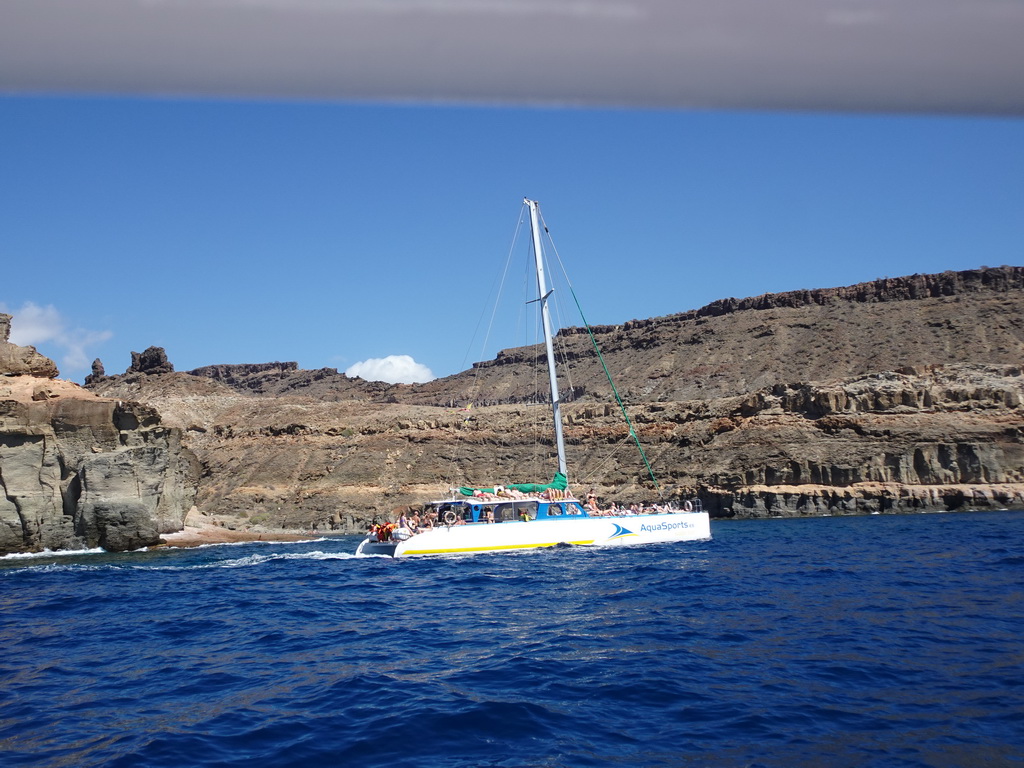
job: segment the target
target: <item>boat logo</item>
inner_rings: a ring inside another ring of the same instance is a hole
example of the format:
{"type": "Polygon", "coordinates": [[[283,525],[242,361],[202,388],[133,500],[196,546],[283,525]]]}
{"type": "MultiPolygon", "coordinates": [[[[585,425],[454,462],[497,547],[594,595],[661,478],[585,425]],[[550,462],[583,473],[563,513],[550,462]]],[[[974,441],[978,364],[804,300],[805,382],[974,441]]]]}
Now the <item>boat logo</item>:
{"type": "Polygon", "coordinates": [[[615,527],[615,531],[609,538],[609,540],[616,539],[628,536],[632,536],[639,535],[631,531],[618,524],[612,523],[615,527]]]}

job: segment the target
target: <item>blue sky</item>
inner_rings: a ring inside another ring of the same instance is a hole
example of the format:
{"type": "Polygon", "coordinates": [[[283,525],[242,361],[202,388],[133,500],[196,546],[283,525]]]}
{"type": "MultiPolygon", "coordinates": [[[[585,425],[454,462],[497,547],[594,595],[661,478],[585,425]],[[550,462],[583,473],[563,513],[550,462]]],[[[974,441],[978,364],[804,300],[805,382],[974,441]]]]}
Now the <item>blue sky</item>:
{"type": "Polygon", "coordinates": [[[14,341],[33,344],[57,361],[65,378],[81,381],[96,356],[111,374],[125,370],[132,350],[163,345],[178,371],[209,364],[296,360],[302,368],[336,367],[343,371],[364,360],[404,354],[443,377],[525,339],[494,337],[485,349],[474,332],[508,253],[525,195],[537,199],[591,324],[614,323],[694,309],[718,298],[843,285],[889,276],[1024,263],[1024,121],[1004,119],[666,111],[618,111],[121,99],[0,98],[0,310],[14,314],[14,341]]]}

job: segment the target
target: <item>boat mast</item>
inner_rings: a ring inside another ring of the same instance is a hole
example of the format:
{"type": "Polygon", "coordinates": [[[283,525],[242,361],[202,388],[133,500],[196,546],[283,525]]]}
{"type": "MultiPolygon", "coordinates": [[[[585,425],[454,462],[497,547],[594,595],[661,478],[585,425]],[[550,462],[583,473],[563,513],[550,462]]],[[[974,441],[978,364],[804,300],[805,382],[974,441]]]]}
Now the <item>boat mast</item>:
{"type": "Polygon", "coordinates": [[[531,222],[537,279],[548,365],[552,408],[558,459],[559,472],[568,477],[565,456],[562,425],[550,319],[548,307],[548,300],[550,293],[547,289],[545,280],[539,221],[539,202],[524,198],[524,203],[530,207],[531,222]]]}

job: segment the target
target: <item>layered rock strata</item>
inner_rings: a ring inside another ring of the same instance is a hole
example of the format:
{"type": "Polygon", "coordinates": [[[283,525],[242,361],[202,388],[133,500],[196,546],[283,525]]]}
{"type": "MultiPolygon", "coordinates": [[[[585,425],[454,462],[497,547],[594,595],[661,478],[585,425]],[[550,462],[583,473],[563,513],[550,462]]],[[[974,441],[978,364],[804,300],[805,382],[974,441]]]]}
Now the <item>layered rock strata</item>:
{"type": "MultiPolygon", "coordinates": [[[[698,496],[715,517],[785,516],[1024,506],[1024,378],[1016,366],[955,366],[879,374],[844,382],[782,384],[740,397],[636,405],[629,410],[668,500],[698,496]]],[[[165,387],[151,402],[158,403],[166,421],[183,427],[204,468],[197,506],[230,527],[292,528],[353,531],[395,508],[437,498],[453,486],[546,480],[554,465],[549,411],[532,405],[498,405],[465,410],[418,406],[325,402],[304,398],[254,398],[230,393],[169,395],[165,387]]],[[[655,501],[659,499],[616,407],[573,402],[564,408],[571,480],[578,491],[594,488],[605,502],[655,501]]]]}
{"type": "Polygon", "coordinates": [[[195,497],[199,466],[193,454],[182,445],[182,431],[164,426],[153,407],[137,403],[100,398],[70,382],[29,375],[14,375],[8,370],[0,380],[0,553],[99,547],[116,552],[160,543],[160,534],[180,530],[195,497]]]}
{"type": "MultiPolygon", "coordinates": [[[[1021,362],[1024,358],[1024,269],[1008,267],[883,280],[851,287],[726,300],[680,315],[594,329],[668,498],[697,495],[715,516],[769,516],[1024,506],[1024,422],[1021,362]]],[[[95,390],[111,396],[143,401],[158,407],[167,423],[181,428],[204,466],[198,507],[229,526],[358,529],[373,516],[438,496],[454,485],[546,480],[553,466],[549,410],[524,386],[544,357],[538,348],[510,350],[466,373],[422,385],[382,385],[346,378],[332,369],[305,372],[288,363],[210,367],[189,373],[108,377],[95,390]]],[[[606,502],[657,499],[616,407],[605,403],[589,339],[573,329],[560,333],[561,354],[576,371],[564,406],[572,480],[578,489],[594,488],[606,502]]]]}
{"type": "MultiPolygon", "coordinates": [[[[727,298],[689,312],[591,329],[621,393],[631,402],[669,402],[740,395],[787,381],[824,381],[853,378],[902,368],[966,363],[1014,365],[1024,360],[1024,267],[995,268],[885,279],[847,287],[771,294],[740,300],[727,298]]],[[[532,382],[545,365],[544,348],[536,346],[502,350],[494,360],[475,363],[474,370],[393,392],[401,402],[441,405],[469,401],[484,404],[527,402],[538,398],[532,382]]],[[[611,398],[611,393],[585,328],[566,328],[556,336],[557,352],[576,387],[563,393],[563,401],[611,398]]]]}

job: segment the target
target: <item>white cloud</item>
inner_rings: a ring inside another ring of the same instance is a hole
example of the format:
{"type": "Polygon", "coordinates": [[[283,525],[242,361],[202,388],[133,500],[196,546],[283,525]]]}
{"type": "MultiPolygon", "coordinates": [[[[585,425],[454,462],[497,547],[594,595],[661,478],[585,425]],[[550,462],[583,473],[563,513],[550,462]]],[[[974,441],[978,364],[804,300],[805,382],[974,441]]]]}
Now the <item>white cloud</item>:
{"type": "Polygon", "coordinates": [[[383,381],[389,383],[402,383],[406,384],[427,382],[435,378],[429,368],[417,362],[409,355],[390,355],[383,358],[373,358],[358,362],[346,369],[345,374],[350,377],[358,377],[371,381],[383,381]]]}
{"type": "Polygon", "coordinates": [[[26,302],[18,309],[8,309],[0,303],[0,310],[12,315],[10,342],[22,346],[43,346],[42,353],[53,356],[54,347],[60,354],[59,364],[64,375],[86,370],[90,363],[88,348],[110,339],[113,334],[109,331],[94,331],[81,328],[68,328],[64,319],[53,305],[39,306],[31,302],[26,302]]]}

